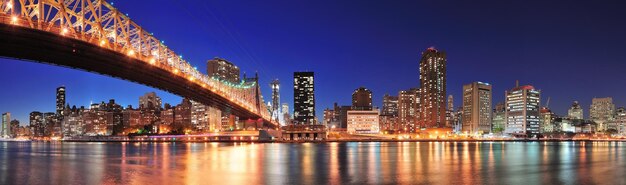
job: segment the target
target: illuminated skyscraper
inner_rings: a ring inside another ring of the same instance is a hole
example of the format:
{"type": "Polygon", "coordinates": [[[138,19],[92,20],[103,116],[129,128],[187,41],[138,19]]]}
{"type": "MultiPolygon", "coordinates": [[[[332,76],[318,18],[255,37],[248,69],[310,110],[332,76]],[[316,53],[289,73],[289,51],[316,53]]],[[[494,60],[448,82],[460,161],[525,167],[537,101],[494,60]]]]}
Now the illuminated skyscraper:
{"type": "Polygon", "coordinates": [[[272,102],[271,111],[272,117],[275,121],[279,121],[280,119],[280,95],[279,91],[280,83],[278,79],[274,79],[270,84],[272,91],[272,102]]]}
{"type": "Polygon", "coordinates": [[[475,82],[463,86],[463,114],[462,131],[467,132],[472,134],[477,133],[487,133],[491,132],[492,94],[492,87],[490,84],[481,82],[475,82]]]}
{"type": "Polygon", "coordinates": [[[314,84],[314,72],[295,72],[294,75],[294,120],[298,122],[298,124],[315,124],[315,107],[314,84]]]}
{"type": "Polygon", "coordinates": [[[416,132],[416,124],[419,119],[420,114],[420,92],[421,92],[419,88],[410,88],[412,89],[400,91],[398,97],[398,110],[399,126],[398,130],[404,132],[416,132]]]}
{"type": "Polygon", "coordinates": [[[534,137],[540,133],[540,91],[535,89],[533,86],[529,85],[519,86],[517,85],[509,91],[506,91],[505,103],[506,109],[505,117],[507,121],[505,128],[505,133],[523,135],[530,137],[534,137]]]}
{"type": "Polygon", "coordinates": [[[65,87],[61,86],[56,89],[56,115],[60,117],[64,115],[64,111],[66,100],[66,94],[65,87]]]}
{"type": "Polygon", "coordinates": [[[207,61],[207,75],[214,78],[221,80],[226,81],[233,83],[239,83],[240,81],[240,70],[237,66],[230,62],[224,59],[219,58],[215,58],[207,61]]]}
{"type": "Polygon", "coordinates": [[[372,91],[364,87],[359,87],[353,92],[352,97],[352,110],[372,110],[372,91]]]}
{"type": "Polygon", "coordinates": [[[421,93],[420,97],[421,113],[419,122],[421,127],[441,127],[445,126],[446,108],[445,98],[446,94],[446,65],[447,61],[445,52],[441,52],[432,47],[422,53],[422,57],[420,61],[420,85],[421,93]]]}

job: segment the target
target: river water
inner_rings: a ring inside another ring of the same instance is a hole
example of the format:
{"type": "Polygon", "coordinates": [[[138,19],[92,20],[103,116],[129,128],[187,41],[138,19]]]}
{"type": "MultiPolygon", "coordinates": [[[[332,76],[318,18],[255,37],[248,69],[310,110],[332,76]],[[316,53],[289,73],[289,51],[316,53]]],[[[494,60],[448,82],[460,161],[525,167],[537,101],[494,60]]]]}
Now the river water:
{"type": "Polygon", "coordinates": [[[0,142],[0,184],[225,184],[229,185],[246,184],[473,184],[626,184],[626,143],[614,142],[383,142],[311,143],[298,144],[282,143],[118,143],[0,142]]]}

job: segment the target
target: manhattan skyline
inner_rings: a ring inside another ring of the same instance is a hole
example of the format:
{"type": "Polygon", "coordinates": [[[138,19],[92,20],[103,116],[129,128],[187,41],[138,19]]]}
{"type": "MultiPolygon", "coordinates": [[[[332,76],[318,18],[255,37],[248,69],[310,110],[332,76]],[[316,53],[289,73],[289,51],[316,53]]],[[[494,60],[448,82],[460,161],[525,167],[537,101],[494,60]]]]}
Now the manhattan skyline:
{"type": "MultiPolygon", "coordinates": [[[[270,100],[269,84],[275,77],[283,82],[283,87],[290,86],[293,71],[314,71],[316,75],[316,115],[321,119],[321,111],[335,102],[349,105],[351,92],[361,86],[373,90],[373,105],[380,107],[384,93],[395,95],[398,91],[419,86],[419,59],[423,50],[432,46],[448,54],[448,94],[455,96],[455,107],[459,107],[462,85],[475,81],[483,81],[493,85],[493,104],[504,100],[504,91],[515,86],[515,80],[520,80],[520,84],[531,84],[542,91],[542,99],[551,97],[550,108],[562,116],[573,101],[580,101],[586,113],[593,97],[613,97],[615,105],[622,106],[626,104],[626,82],[619,80],[625,66],[626,54],[621,53],[626,47],[625,25],[621,24],[625,14],[616,6],[587,3],[573,3],[566,5],[543,3],[541,7],[533,7],[531,2],[506,4],[501,2],[474,4],[426,2],[433,3],[423,7],[441,7],[436,9],[420,9],[421,3],[401,2],[378,6],[375,2],[343,2],[333,7],[324,7],[325,2],[274,2],[270,3],[212,2],[198,2],[200,6],[183,5],[170,1],[159,1],[147,7],[137,9],[139,2],[117,2],[115,6],[148,29],[180,53],[199,69],[206,69],[206,60],[219,56],[233,62],[249,75],[259,72],[264,99],[270,100]],[[171,6],[176,11],[162,15],[146,12],[171,6]],[[161,25],[160,21],[167,21],[168,25],[161,25]],[[325,15],[315,11],[324,10],[325,15]],[[278,8],[271,4],[282,4],[278,8]]],[[[67,102],[72,105],[87,105],[92,99],[94,103],[114,99],[122,105],[137,105],[139,96],[154,90],[166,103],[180,103],[180,97],[146,86],[109,77],[70,69],[14,60],[1,59],[0,78],[4,79],[4,91],[0,92],[0,111],[11,113],[25,125],[29,111],[54,111],[54,89],[64,84],[67,89],[67,102]]],[[[291,88],[281,88],[281,102],[288,103],[293,111],[293,93],[291,88]]]]}

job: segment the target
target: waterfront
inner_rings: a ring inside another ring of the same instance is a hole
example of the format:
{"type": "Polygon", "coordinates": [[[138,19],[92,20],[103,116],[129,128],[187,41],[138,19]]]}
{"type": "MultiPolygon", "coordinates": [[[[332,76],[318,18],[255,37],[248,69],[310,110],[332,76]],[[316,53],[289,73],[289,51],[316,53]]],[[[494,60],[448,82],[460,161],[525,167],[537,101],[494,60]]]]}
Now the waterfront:
{"type": "Polygon", "coordinates": [[[1,142],[0,147],[0,184],[225,184],[389,184],[393,183],[406,184],[626,184],[626,143],[616,142],[340,142],[295,144],[291,143],[99,143],[23,142],[1,142]]]}

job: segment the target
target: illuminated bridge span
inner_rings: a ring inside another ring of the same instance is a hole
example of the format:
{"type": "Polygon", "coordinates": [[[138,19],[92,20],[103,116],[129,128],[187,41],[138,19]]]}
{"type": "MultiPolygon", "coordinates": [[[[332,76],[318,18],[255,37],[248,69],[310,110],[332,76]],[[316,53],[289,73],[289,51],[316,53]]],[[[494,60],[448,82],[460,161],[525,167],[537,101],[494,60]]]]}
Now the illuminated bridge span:
{"type": "Polygon", "coordinates": [[[84,70],[136,82],[164,90],[212,106],[227,110],[243,119],[253,120],[264,123],[259,127],[277,128],[278,124],[272,121],[268,110],[264,105],[257,80],[234,84],[218,80],[201,73],[150,33],[105,1],[99,0],[0,0],[0,55],[5,57],[28,60],[84,70]]]}

